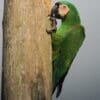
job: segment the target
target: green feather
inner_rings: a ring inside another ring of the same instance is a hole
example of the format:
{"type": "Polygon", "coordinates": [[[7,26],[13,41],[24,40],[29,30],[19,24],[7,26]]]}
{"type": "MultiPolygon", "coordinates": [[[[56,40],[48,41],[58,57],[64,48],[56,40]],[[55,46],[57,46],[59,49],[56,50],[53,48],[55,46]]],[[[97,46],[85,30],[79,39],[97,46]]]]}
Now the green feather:
{"type": "MultiPolygon", "coordinates": [[[[64,79],[68,72],[75,57],[84,40],[85,36],[84,32],[84,28],[81,25],[79,14],[77,10],[73,4],[65,1],[65,0],[63,1],[61,0],[60,3],[65,4],[69,7],[70,11],[65,17],[62,21],[61,25],[57,31],[52,36],[52,40],[53,56],[53,62],[52,60],[53,64],[53,90],[54,92],[57,87],[60,88],[58,87],[63,85],[62,84],[64,80],[64,79]]],[[[61,88],[60,91],[58,89],[58,96],[61,91],[61,88]]]]}

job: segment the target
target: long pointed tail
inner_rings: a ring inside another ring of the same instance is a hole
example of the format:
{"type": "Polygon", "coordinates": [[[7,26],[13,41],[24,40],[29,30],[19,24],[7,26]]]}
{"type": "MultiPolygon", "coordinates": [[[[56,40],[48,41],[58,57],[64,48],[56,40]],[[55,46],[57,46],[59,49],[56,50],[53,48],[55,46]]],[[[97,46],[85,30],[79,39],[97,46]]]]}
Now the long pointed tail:
{"type": "Polygon", "coordinates": [[[57,89],[56,97],[58,98],[60,96],[62,89],[63,83],[62,82],[58,84],[57,89]]]}

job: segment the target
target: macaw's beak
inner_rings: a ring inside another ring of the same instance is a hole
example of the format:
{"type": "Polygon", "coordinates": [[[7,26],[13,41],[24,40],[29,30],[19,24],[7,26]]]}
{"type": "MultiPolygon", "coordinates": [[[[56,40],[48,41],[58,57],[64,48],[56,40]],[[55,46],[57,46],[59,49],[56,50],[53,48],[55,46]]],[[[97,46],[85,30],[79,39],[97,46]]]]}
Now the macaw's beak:
{"type": "Polygon", "coordinates": [[[58,5],[55,4],[52,8],[51,12],[51,16],[53,17],[57,17],[56,16],[58,12],[58,5]]]}
{"type": "Polygon", "coordinates": [[[59,11],[59,7],[61,4],[62,3],[59,2],[55,3],[55,4],[52,8],[51,13],[51,17],[59,19],[62,19],[62,16],[60,16],[59,11]]]}

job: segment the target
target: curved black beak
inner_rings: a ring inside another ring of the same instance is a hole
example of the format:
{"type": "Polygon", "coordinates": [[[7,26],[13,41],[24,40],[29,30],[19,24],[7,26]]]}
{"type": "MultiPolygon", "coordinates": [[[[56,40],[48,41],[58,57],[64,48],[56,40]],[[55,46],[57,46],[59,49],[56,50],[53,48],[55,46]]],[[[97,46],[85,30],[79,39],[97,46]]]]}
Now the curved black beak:
{"type": "Polygon", "coordinates": [[[56,3],[55,4],[52,8],[51,13],[51,17],[61,19],[61,16],[59,14],[59,10],[58,12],[59,6],[59,5],[62,3],[58,2],[56,3]]]}
{"type": "Polygon", "coordinates": [[[58,12],[58,6],[55,4],[52,8],[51,12],[51,16],[54,17],[55,17],[55,16],[58,12]]]}

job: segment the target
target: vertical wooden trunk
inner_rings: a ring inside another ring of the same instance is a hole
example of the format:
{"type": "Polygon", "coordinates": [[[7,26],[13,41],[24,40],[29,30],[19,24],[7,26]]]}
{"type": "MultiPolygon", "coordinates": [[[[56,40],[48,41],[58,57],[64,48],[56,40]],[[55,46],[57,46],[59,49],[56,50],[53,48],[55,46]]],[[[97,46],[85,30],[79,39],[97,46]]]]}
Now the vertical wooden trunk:
{"type": "Polygon", "coordinates": [[[51,42],[50,37],[46,32],[46,28],[48,25],[47,14],[49,13],[50,9],[50,0],[5,0],[4,3],[4,10],[3,29],[3,65],[2,92],[2,100],[51,100],[51,94],[52,74],[52,70],[51,61],[52,63],[51,54],[51,42]]]}

